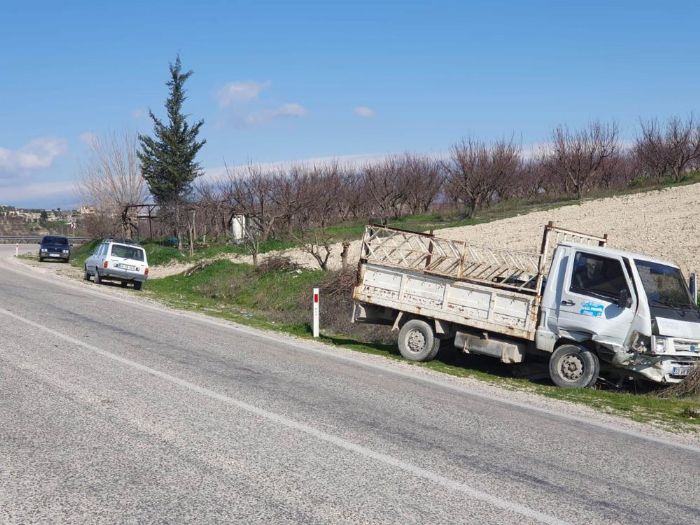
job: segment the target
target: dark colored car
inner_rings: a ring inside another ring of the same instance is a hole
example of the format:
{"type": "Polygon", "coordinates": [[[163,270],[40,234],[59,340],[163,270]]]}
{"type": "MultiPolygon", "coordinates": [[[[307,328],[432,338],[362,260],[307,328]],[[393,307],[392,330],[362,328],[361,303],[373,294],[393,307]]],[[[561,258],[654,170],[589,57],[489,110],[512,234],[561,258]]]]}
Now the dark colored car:
{"type": "Polygon", "coordinates": [[[44,236],[40,243],[39,256],[39,261],[44,261],[44,259],[58,259],[68,263],[71,253],[71,245],[66,237],[56,236],[44,236]]]}

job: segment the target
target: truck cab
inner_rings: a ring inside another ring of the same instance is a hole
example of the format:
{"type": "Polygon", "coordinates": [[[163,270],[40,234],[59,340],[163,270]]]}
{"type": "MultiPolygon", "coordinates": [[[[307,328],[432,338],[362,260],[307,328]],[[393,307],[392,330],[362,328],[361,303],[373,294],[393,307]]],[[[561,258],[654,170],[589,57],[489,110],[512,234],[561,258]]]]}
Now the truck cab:
{"type": "Polygon", "coordinates": [[[535,342],[537,349],[553,353],[551,364],[565,387],[567,381],[578,383],[581,377],[592,365],[586,359],[599,360],[606,368],[624,370],[623,376],[634,376],[660,383],[674,383],[684,378],[700,358],[700,315],[695,298],[696,291],[690,289],[677,265],[643,255],[597,246],[561,243],[556,247],[544,288],[535,342]],[[590,351],[592,355],[588,356],[581,349],[590,351]],[[557,350],[562,355],[555,359],[557,350]]]}

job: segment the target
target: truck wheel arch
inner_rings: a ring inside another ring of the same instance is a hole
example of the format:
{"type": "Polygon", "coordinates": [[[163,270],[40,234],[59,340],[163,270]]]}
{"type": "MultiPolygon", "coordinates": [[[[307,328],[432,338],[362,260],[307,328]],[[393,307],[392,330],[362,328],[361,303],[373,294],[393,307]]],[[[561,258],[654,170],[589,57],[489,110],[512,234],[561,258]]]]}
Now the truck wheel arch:
{"type": "Polygon", "coordinates": [[[398,311],[392,327],[392,331],[398,331],[408,322],[412,320],[421,320],[431,325],[434,336],[440,339],[447,339],[454,336],[454,331],[452,323],[438,319],[434,319],[404,312],[402,311],[398,311]]]}

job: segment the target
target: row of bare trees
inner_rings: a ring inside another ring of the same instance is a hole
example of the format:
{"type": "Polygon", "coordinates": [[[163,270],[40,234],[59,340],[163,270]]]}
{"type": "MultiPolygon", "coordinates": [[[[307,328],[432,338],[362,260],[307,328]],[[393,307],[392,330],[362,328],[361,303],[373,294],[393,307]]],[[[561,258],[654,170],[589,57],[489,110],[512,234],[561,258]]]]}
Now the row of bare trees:
{"type": "MultiPolygon", "coordinates": [[[[700,123],[692,116],[685,119],[672,118],[662,123],[655,120],[643,122],[639,135],[633,144],[621,142],[617,125],[595,122],[576,131],[560,125],[553,132],[550,141],[536,150],[525,152],[513,139],[488,142],[468,138],[452,146],[448,155],[439,158],[409,154],[391,157],[361,166],[346,166],[336,163],[265,170],[255,165],[228,171],[218,183],[200,182],[180,219],[192,245],[194,237],[226,235],[233,215],[243,215],[247,218],[249,236],[254,245],[275,238],[291,238],[317,246],[325,242],[327,227],[350,220],[393,219],[410,214],[424,213],[437,208],[457,209],[467,217],[502,200],[567,197],[582,198],[591,191],[623,188],[638,180],[681,180],[689,170],[700,168],[700,123]]],[[[145,202],[148,190],[140,175],[136,153],[136,141],[128,136],[113,136],[91,143],[91,159],[85,168],[80,190],[84,201],[96,207],[100,217],[117,217],[125,205],[145,202]]],[[[166,234],[169,225],[161,223],[156,233],[166,234]]],[[[322,267],[325,254],[320,253],[317,259],[322,267]]],[[[164,215],[160,222],[175,220],[164,215]]]]}
{"type": "Polygon", "coordinates": [[[336,163],[306,168],[299,166],[264,173],[258,166],[251,165],[242,171],[234,172],[229,170],[227,176],[218,186],[220,198],[238,212],[250,218],[263,241],[275,236],[288,235],[313,227],[325,228],[330,225],[356,218],[394,218],[428,211],[434,203],[443,186],[444,174],[441,163],[434,159],[409,154],[399,157],[393,157],[358,168],[343,167],[336,163]]]}

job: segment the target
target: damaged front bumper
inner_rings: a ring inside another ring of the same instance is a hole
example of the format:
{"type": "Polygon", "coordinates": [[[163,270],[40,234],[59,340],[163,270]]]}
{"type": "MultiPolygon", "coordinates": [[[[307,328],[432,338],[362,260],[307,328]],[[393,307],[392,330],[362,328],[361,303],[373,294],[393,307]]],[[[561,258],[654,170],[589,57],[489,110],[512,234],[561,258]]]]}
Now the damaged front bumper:
{"type": "Polygon", "coordinates": [[[624,347],[608,341],[598,340],[600,356],[613,367],[625,370],[643,379],[657,383],[668,384],[677,383],[683,380],[692,370],[696,366],[700,364],[700,342],[692,342],[654,336],[650,338],[633,338],[633,347],[624,347]]]}
{"type": "Polygon", "coordinates": [[[687,376],[700,360],[697,356],[669,355],[659,356],[639,354],[635,354],[626,365],[624,368],[633,372],[641,376],[645,379],[658,383],[666,383],[670,384],[680,382],[687,376]]]}

